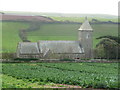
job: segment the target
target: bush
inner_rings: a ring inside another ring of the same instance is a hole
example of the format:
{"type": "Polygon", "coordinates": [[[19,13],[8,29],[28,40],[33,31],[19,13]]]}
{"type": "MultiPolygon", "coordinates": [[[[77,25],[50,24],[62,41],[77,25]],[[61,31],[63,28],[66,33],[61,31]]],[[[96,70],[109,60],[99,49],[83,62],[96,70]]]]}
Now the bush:
{"type": "Polygon", "coordinates": [[[14,59],[15,57],[15,53],[2,53],[2,59],[14,59]]]}
{"type": "Polygon", "coordinates": [[[99,58],[103,59],[101,58],[108,59],[116,59],[120,58],[119,55],[120,52],[119,51],[120,47],[119,49],[120,45],[119,43],[118,43],[114,40],[107,38],[103,39],[96,45],[95,53],[95,57],[99,58]]]}

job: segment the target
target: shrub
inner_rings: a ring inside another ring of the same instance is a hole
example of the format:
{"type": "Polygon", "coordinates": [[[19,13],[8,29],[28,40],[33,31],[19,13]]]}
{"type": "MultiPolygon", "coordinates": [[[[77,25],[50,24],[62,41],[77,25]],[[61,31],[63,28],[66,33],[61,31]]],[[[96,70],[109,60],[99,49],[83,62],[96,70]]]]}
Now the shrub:
{"type": "Polygon", "coordinates": [[[15,57],[15,53],[2,53],[2,59],[14,59],[15,57]]]}

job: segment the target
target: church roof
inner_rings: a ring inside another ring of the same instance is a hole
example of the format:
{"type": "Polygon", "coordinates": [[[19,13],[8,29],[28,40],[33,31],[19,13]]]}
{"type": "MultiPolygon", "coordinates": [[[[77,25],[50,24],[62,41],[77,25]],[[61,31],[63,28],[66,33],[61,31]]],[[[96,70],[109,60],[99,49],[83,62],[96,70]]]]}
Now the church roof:
{"type": "Polygon", "coordinates": [[[37,43],[29,42],[20,42],[18,45],[18,50],[20,51],[17,51],[21,54],[39,54],[39,49],[37,43]]]}
{"type": "Polygon", "coordinates": [[[84,53],[83,49],[82,48],[79,43],[79,41],[40,41],[38,42],[39,44],[40,52],[43,53],[44,53],[48,50],[49,50],[54,53],[84,53]]]}
{"type": "Polygon", "coordinates": [[[78,30],[88,30],[92,31],[93,30],[90,24],[89,23],[88,19],[86,18],[84,22],[78,30]]]}

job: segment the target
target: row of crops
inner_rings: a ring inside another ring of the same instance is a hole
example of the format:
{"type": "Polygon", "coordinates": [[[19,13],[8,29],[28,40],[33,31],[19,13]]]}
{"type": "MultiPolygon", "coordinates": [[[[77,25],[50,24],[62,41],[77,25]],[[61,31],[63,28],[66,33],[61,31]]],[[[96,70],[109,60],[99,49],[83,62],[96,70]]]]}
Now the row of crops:
{"type": "Polygon", "coordinates": [[[30,81],[34,83],[35,82],[51,82],[61,84],[78,85],[83,87],[84,88],[90,88],[88,87],[97,88],[118,88],[118,64],[116,63],[14,63],[10,64],[3,64],[3,74],[9,75],[18,79],[25,79],[30,81]]]}

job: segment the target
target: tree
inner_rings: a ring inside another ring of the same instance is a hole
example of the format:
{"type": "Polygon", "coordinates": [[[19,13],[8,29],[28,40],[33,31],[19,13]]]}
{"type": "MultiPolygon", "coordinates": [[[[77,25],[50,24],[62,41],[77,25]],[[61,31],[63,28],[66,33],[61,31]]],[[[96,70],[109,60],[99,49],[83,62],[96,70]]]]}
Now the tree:
{"type": "Polygon", "coordinates": [[[98,54],[96,54],[98,58],[102,57],[100,58],[112,59],[116,59],[120,58],[120,56],[118,56],[120,53],[119,51],[120,47],[119,49],[120,45],[119,37],[111,36],[103,36],[96,39],[102,39],[96,46],[96,53],[98,54]]]}
{"type": "Polygon", "coordinates": [[[120,44],[120,36],[112,36],[108,35],[106,36],[102,36],[95,39],[102,39],[107,38],[115,41],[120,44]]]}

